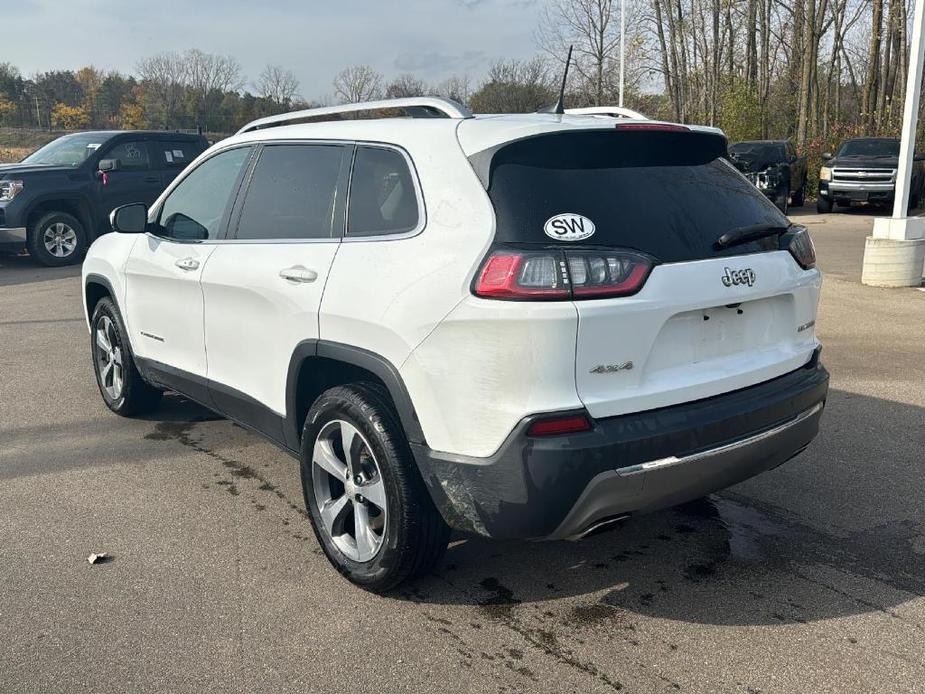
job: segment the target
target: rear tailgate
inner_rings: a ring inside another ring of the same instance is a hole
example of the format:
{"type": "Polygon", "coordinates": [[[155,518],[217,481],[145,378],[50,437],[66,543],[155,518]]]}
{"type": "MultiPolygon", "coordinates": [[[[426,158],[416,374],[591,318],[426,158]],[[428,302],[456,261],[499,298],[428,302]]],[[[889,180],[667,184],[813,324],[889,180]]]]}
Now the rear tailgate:
{"type": "Polygon", "coordinates": [[[821,280],[818,272],[804,272],[785,250],[739,257],[660,265],[654,269],[643,289],[636,296],[619,299],[575,302],[579,316],[576,375],[579,396],[593,417],[604,417],[657,408],[732,391],[777,377],[805,365],[817,346],[813,327],[821,280]],[[725,285],[726,272],[751,270],[754,284],[725,285]],[[632,363],[632,368],[617,368],[632,363]]]}
{"type": "MultiPolygon", "coordinates": [[[[725,159],[725,139],[717,134],[636,124],[607,130],[562,132],[515,141],[492,152],[487,186],[497,217],[496,246],[554,250],[594,252],[621,249],[644,253],[656,265],[642,287],[630,297],[574,300],[579,318],[575,366],[578,395],[594,417],[605,417],[667,406],[729,392],[780,376],[807,363],[818,344],[813,329],[821,282],[820,272],[800,266],[777,234],[724,247],[716,243],[726,233],[748,227],[787,227],[790,222],[725,159]],[[569,233],[556,233],[557,219],[571,225],[569,233]]],[[[578,296],[577,279],[592,276],[592,259],[581,269],[569,259],[569,278],[578,296]]],[[[473,165],[483,165],[485,156],[474,156],[473,165]]]]}

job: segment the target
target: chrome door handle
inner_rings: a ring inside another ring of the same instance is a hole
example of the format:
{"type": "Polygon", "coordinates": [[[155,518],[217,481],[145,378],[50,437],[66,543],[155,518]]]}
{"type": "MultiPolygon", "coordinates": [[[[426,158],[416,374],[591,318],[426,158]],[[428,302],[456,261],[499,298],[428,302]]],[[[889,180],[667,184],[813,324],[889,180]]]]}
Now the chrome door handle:
{"type": "Polygon", "coordinates": [[[286,280],[297,283],[310,283],[315,281],[318,277],[317,272],[300,265],[290,267],[279,271],[279,276],[286,280]]]}
{"type": "Polygon", "coordinates": [[[175,265],[179,268],[183,270],[190,271],[195,270],[199,267],[200,263],[197,259],[190,257],[185,257],[187,258],[180,259],[175,262],[175,265]]]}

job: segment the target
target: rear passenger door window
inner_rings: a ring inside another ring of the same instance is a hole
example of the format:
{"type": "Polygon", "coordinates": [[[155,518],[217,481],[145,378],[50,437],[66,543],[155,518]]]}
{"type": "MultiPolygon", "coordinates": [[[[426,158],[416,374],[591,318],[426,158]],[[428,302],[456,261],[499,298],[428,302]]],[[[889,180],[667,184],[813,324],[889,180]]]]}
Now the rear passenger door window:
{"type": "Polygon", "coordinates": [[[260,154],[244,199],[236,231],[235,238],[251,240],[282,240],[327,239],[341,236],[343,213],[338,216],[338,198],[343,195],[346,179],[349,149],[342,145],[300,144],[265,145],[260,154]],[[340,216],[341,224],[335,223],[340,216]]]}
{"type": "Polygon", "coordinates": [[[421,219],[418,196],[414,178],[405,155],[397,149],[362,145],[357,147],[351,180],[347,236],[360,237],[409,233],[418,229],[421,219]]]}
{"type": "Polygon", "coordinates": [[[180,171],[203,151],[201,147],[192,141],[157,141],[151,142],[151,147],[153,151],[153,160],[155,168],[180,171]]]}

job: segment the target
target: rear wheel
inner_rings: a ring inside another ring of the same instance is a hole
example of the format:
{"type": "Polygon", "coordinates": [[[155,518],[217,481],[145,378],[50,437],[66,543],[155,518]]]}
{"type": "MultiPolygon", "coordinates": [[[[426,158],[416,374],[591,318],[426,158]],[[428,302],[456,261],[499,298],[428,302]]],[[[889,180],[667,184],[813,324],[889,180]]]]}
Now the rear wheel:
{"type": "Polygon", "coordinates": [[[823,214],[832,212],[834,205],[832,200],[818,196],[816,202],[817,213],[823,214]]]}
{"type": "Polygon", "coordinates": [[[121,416],[131,416],[146,413],[156,408],[163,393],[145,382],[137,371],[128,343],[125,330],[119,313],[111,299],[103,298],[96,305],[91,322],[91,348],[95,375],[101,395],[108,408],[121,416]]]}
{"type": "Polygon", "coordinates": [[[87,236],[83,224],[72,215],[62,212],[51,212],[39,218],[29,231],[27,248],[35,261],[47,266],[62,266],[79,262],[87,248],[87,236]]]}
{"type": "Polygon", "coordinates": [[[378,592],[386,591],[408,579],[432,570],[443,556],[449,539],[449,530],[435,507],[414,465],[412,455],[393,407],[382,389],[372,384],[361,383],[329,389],[316,400],[306,418],[302,440],[301,475],[306,506],[317,538],[331,564],[349,580],[366,589],[378,592]]]}

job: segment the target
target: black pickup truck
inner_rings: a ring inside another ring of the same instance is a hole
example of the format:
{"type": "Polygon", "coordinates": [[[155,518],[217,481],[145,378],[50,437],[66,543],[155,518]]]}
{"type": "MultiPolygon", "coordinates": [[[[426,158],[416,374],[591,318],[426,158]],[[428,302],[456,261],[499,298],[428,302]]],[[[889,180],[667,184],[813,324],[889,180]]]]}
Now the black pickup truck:
{"type": "Polygon", "coordinates": [[[729,146],[729,156],[734,166],[738,169],[786,215],[790,204],[798,207],[804,205],[807,176],[807,162],[805,157],[798,156],[792,143],[785,140],[738,141],[729,146]]]}
{"type": "Polygon", "coordinates": [[[116,207],[133,202],[144,202],[150,205],[183,168],[209,146],[203,135],[154,131],[98,131],[66,135],[51,142],[16,164],[0,165],[0,252],[19,252],[26,248],[35,260],[50,267],[78,262],[89,245],[97,236],[110,230],[109,214],[116,207]]]}
{"type": "MultiPolygon", "coordinates": [[[[824,162],[820,170],[819,193],[817,200],[817,211],[821,213],[831,212],[836,204],[847,207],[854,203],[890,205],[894,199],[900,147],[900,140],[896,138],[878,137],[848,139],[842,143],[834,155],[830,153],[822,154],[824,162]]],[[[925,191],[925,169],[922,164],[923,156],[916,153],[912,170],[909,200],[909,209],[918,207],[925,191]]]]}

